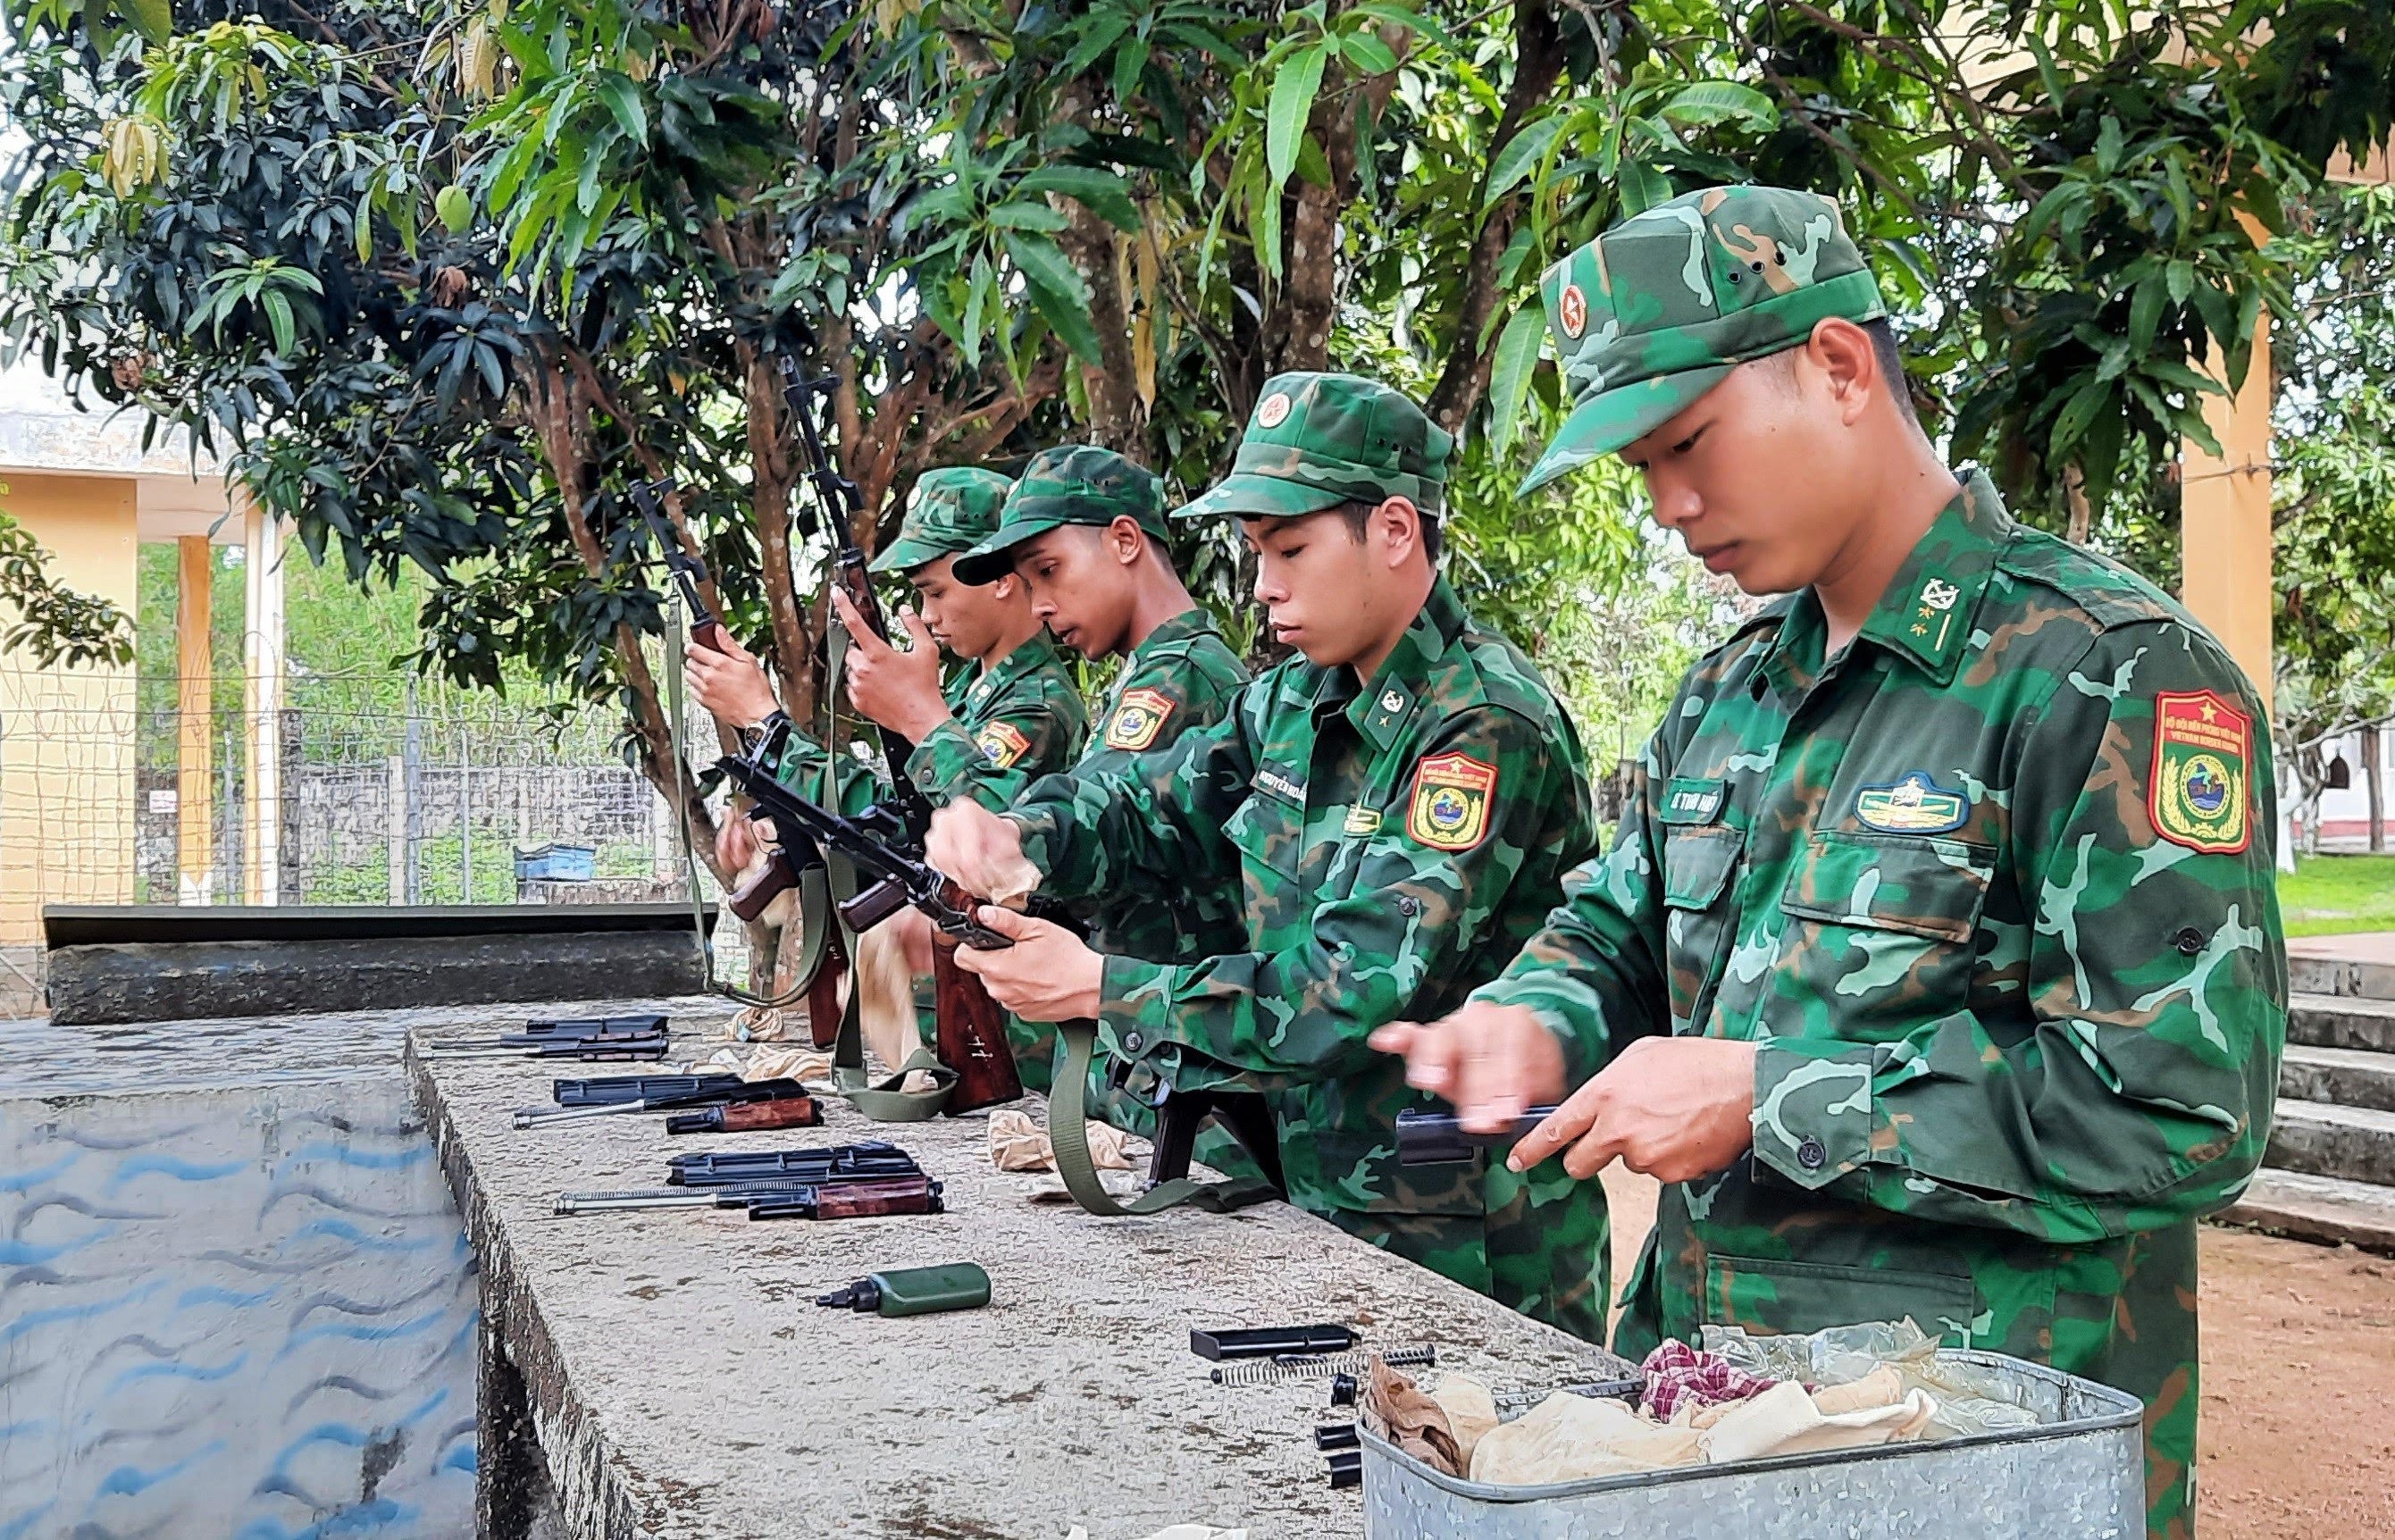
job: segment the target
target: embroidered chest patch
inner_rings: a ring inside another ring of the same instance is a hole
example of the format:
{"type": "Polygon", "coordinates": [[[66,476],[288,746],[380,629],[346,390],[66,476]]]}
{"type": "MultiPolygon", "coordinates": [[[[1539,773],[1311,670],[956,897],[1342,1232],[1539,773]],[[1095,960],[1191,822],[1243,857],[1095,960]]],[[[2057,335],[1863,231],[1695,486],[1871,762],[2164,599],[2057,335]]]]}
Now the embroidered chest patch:
{"type": "Polygon", "coordinates": [[[2251,737],[2251,720],[2214,691],[2206,690],[2182,694],[2163,693],[2157,697],[2155,740],[2148,795],[2150,820],[2158,835],[2202,853],[2235,853],[2246,849],[2252,836],[2247,813],[2251,737]]]}
{"type": "Polygon", "coordinates": [[[1174,710],[1174,702],[1160,691],[1145,687],[1126,691],[1107,724],[1103,742],[1109,749],[1135,751],[1148,749],[1156,740],[1162,727],[1174,710]]]}
{"type": "Polygon", "coordinates": [[[1421,761],[1417,768],[1407,820],[1407,832],[1420,843],[1436,849],[1459,852],[1474,847],[1486,834],[1489,804],[1499,780],[1499,770],[1461,752],[1453,752],[1421,761]]]}
{"type": "Polygon", "coordinates": [[[1963,791],[1938,787],[1927,771],[1914,770],[1889,783],[1865,787],[1858,794],[1854,816],[1866,828],[1886,832],[1927,834],[1943,833],[1958,828],[1967,819],[1971,803],[1963,791]]]}
{"type": "Polygon", "coordinates": [[[974,741],[992,763],[999,769],[1010,768],[1023,757],[1030,746],[1027,736],[1010,724],[1001,722],[987,724],[975,735],[974,741]]]}

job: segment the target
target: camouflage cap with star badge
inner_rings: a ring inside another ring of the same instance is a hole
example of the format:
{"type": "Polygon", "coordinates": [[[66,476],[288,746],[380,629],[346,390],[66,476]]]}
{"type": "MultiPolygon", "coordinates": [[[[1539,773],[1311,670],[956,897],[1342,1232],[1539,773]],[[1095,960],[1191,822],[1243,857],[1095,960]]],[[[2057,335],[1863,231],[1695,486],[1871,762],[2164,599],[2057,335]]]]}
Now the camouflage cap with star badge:
{"type": "Polygon", "coordinates": [[[1519,489],[1526,493],[1647,434],[1711,391],[1739,364],[1802,345],[1820,320],[1835,317],[1861,323],[1887,313],[1875,282],[1846,232],[1836,201],[1819,194],[1771,186],[1715,187],[1674,197],[1618,224],[1551,268],[1541,282],[1553,345],[1577,405],[1519,489]]]}
{"type": "Polygon", "coordinates": [[[997,528],[1000,510],[1014,484],[997,472],[975,467],[950,467],[926,471],[916,483],[910,503],[895,538],[867,564],[874,573],[906,572],[947,555],[969,551],[997,528]]]}
{"type": "Polygon", "coordinates": [[[1405,497],[1425,514],[1439,513],[1454,440],[1405,394],[1358,376],[1330,373],[1288,373],[1268,380],[1240,441],[1232,473],[1211,490],[1175,511],[1174,518],[1302,516],[1354,501],[1405,497]]]}
{"type": "Polygon", "coordinates": [[[955,564],[957,580],[974,585],[990,583],[1012,571],[1013,547],[1064,524],[1109,525],[1116,517],[1130,517],[1158,541],[1166,538],[1164,485],[1159,476],[1119,454],[1091,445],[1067,445],[1041,451],[1028,462],[1005,501],[995,530],[955,564]]]}

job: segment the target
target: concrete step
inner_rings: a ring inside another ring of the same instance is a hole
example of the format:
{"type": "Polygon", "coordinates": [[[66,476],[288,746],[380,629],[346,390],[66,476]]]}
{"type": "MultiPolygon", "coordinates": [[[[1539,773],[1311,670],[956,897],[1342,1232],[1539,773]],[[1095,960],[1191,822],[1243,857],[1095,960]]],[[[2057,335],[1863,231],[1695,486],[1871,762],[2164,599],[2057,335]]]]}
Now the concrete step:
{"type": "Polygon", "coordinates": [[[2395,962],[2374,959],[2308,956],[2290,953],[2290,988],[2298,992],[2395,1001],[2395,962]]]}
{"type": "Polygon", "coordinates": [[[2279,1093],[2283,1099],[2395,1112],[2395,1055],[2367,1050],[2292,1045],[2285,1050],[2279,1093]]]}
{"type": "Polygon", "coordinates": [[[2335,996],[2306,992],[2291,995],[2287,1040],[2290,1044],[2395,1054],[2395,1000],[2335,996]]]}
{"type": "Polygon", "coordinates": [[[2219,1217],[2219,1221],[2327,1243],[2348,1243],[2371,1251],[2395,1255],[2395,1188],[2329,1177],[2265,1169],[2258,1173],[2239,1201],[2219,1217]]]}
{"type": "Polygon", "coordinates": [[[2395,1111],[2335,1106],[2312,1101],[2280,1099],[2264,1164],[2273,1170],[2395,1186],[2395,1111]]]}

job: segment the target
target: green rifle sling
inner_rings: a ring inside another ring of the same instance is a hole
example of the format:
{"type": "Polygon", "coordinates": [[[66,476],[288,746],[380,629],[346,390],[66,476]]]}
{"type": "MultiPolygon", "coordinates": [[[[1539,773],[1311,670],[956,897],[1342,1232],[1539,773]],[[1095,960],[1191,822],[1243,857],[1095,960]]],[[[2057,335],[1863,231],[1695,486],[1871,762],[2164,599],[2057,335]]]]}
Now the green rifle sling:
{"type": "Polygon", "coordinates": [[[1050,1096],[1050,1129],[1056,1169],[1075,1201],[1086,1211],[1103,1216],[1147,1215],[1188,1202],[1213,1213],[1224,1213],[1281,1196],[1270,1183],[1255,1176],[1204,1183],[1185,1175],[1160,1182],[1127,1203],[1106,1191],[1091,1157],[1088,1141],[1088,1086],[1095,1048],[1096,1024],[1087,1019],[1058,1024],[1058,1032],[1066,1051],[1050,1096]]]}

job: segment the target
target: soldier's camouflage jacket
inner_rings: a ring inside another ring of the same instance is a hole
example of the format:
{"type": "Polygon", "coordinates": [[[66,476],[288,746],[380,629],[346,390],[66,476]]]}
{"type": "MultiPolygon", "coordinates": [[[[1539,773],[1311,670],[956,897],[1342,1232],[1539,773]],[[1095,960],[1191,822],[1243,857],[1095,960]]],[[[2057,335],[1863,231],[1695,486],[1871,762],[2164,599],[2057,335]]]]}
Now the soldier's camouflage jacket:
{"type": "MultiPolygon", "coordinates": [[[[966,666],[951,668],[941,691],[953,719],[941,724],[911,751],[905,768],[933,807],[969,792],[981,797],[979,772],[986,770],[1032,777],[1065,767],[1079,750],[1088,730],[1088,717],[1066,662],[1054,641],[1043,631],[986,670],[966,666]]],[[[814,797],[822,783],[824,750],[819,741],[794,725],[787,731],[775,777],[802,793],[814,797]]],[[[840,811],[854,815],[888,791],[886,773],[877,753],[869,765],[840,766],[840,811]]]]}
{"type": "Polygon", "coordinates": [[[1429,1100],[1404,1086],[1402,1061],[1370,1051],[1364,1039],[1383,1022],[1441,1015],[1509,958],[1561,894],[1562,874],[1593,851],[1594,827],[1584,758],[1570,724],[1544,681],[1513,646],[1472,621],[1443,580],[1370,687],[1359,691],[1353,671],[1290,659],[1248,685],[1221,722],[1184,733],[1167,751],[1033,785],[1013,808],[1027,855],[1047,875],[1042,891],[1069,898],[1156,883],[1238,881],[1246,901],[1244,949],[1188,964],[1109,955],[1104,962],[1101,1043],[1184,1083],[1228,1067],[1270,1088],[1291,1201],[1526,1311],[1597,1340],[1604,1326],[1605,1227],[1602,1190],[1549,1172],[1523,1179],[1486,1162],[1409,1170],[1395,1163],[1394,1117],[1429,1100]]]}
{"type": "Polygon", "coordinates": [[[2265,717],[2247,682],[2211,637],[2158,591],[2115,565],[2013,523],[1978,476],[1919,545],[1851,647],[1825,665],[1822,613],[1809,592],[1774,605],[1692,670],[1643,759],[1644,790],[1608,856],[1574,875],[1572,896],[1483,999],[1528,1004],[1567,1042],[1581,1079],[1629,1038],[1667,1031],[1759,1042],[1753,1153],[1715,1178],[1667,1187],[1615,1347],[1629,1357],[1712,1321],[1775,1333],[1908,1316],[1945,1340],[2050,1363],[2145,1397],[2152,1532],[2186,1534],[2197,1401],[2195,1220],[2240,1193],[2268,1142],[2288,987],[2270,853],[2275,803],[2265,717]]]}

